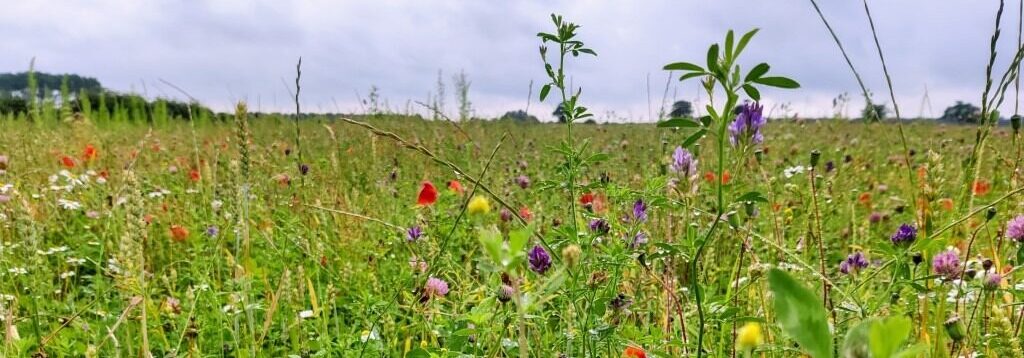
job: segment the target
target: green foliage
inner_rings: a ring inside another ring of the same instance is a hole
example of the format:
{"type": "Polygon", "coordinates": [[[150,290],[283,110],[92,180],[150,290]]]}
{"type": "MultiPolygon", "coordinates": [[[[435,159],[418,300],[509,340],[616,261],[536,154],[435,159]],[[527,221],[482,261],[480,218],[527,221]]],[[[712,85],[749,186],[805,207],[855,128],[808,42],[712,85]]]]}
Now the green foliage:
{"type": "Polygon", "coordinates": [[[981,116],[981,109],[969,103],[958,101],[952,106],[946,108],[943,114],[940,118],[941,120],[965,123],[979,123],[981,116]]]}
{"type": "Polygon", "coordinates": [[[769,287],[774,297],[773,306],[777,316],[777,324],[784,333],[799,344],[802,350],[814,358],[831,358],[833,354],[832,336],[829,329],[827,313],[822,303],[822,299],[799,283],[796,279],[783,271],[773,268],[768,275],[769,287]]]}

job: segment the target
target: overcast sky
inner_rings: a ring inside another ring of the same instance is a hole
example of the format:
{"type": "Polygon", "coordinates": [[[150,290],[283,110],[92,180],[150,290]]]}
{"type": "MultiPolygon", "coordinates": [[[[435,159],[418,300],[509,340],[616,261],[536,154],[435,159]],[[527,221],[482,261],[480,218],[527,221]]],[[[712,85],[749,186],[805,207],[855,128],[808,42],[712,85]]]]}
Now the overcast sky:
{"type": "MultiPolygon", "coordinates": [[[[424,101],[435,86],[439,69],[448,83],[447,109],[455,112],[451,75],[463,69],[472,81],[470,97],[479,116],[496,116],[508,110],[525,108],[531,79],[535,96],[544,76],[535,33],[551,29],[549,13],[556,12],[583,26],[579,37],[600,55],[572,61],[568,69],[575,85],[584,87],[582,101],[601,119],[611,114],[635,121],[649,120],[647,79],[649,75],[652,111],[657,114],[667,77],[661,66],[676,61],[702,62],[708,44],[721,40],[728,29],[743,31],[756,27],[762,29],[743,56],[748,68],[757,62],[770,62],[773,72],[794,78],[804,86],[800,90],[762,90],[769,109],[785,103],[803,117],[830,114],[833,97],[847,91],[853,98],[851,115],[862,106],[856,82],[808,0],[520,1],[386,1],[124,1],[120,0],[78,1],[8,1],[0,15],[0,72],[25,71],[34,56],[38,71],[96,76],[107,88],[156,96],[182,97],[158,80],[170,81],[207,104],[223,110],[239,99],[265,110],[289,110],[287,83],[293,83],[296,58],[303,56],[302,105],[310,111],[360,112],[359,97],[365,98],[373,85],[395,110],[404,110],[408,101],[424,101]]],[[[958,99],[979,103],[997,0],[871,0],[872,11],[894,82],[897,99],[906,117],[918,116],[927,85],[933,116],[958,99]]],[[[818,0],[877,100],[891,103],[860,1],[818,0]]],[[[1005,15],[1001,65],[1007,63],[1016,37],[1017,4],[1011,1],[1005,15]]],[[[673,83],[669,98],[697,100],[697,82],[673,83]]],[[[530,112],[549,120],[551,103],[540,104],[533,98],[530,112]]]]}

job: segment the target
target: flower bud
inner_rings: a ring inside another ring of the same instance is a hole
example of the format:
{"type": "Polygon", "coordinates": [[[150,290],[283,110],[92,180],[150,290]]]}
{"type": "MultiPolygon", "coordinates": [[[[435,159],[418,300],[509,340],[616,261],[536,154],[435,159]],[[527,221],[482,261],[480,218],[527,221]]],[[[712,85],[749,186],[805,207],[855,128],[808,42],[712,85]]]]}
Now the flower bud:
{"type": "Polygon", "coordinates": [[[997,213],[997,209],[994,207],[989,207],[989,208],[986,214],[986,220],[990,220],[994,218],[995,217],[997,213]]]}
{"type": "Polygon", "coordinates": [[[1019,132],[1021,125],[1021,116],[1019,115],[1013,115],[1010,119],[1011,126],[1015,134],[1019,132]]]}
{"type": "Polygon", "coordinates": [[[573,244],[563,248],[562,253],[562,257],[567,265],[570,267],[576,266],[579,262],[582,253],[581,248],[577,245],[573,244]]]}
{"type": "Polygon", "coordinates": [[[943,325],[950,339],[951,339],[955,342],[961,342],[966,336],[966,329],[964,325],[958,316],[953,316],[953,317],[944,322],[943,325]]]}
{"type": "Polygon", "coordinates": [[[818,150],[812,150],[810,154],[810,165],[812,168],[816,167],[820,160],[821,154],[822,153],[818,150]]]}

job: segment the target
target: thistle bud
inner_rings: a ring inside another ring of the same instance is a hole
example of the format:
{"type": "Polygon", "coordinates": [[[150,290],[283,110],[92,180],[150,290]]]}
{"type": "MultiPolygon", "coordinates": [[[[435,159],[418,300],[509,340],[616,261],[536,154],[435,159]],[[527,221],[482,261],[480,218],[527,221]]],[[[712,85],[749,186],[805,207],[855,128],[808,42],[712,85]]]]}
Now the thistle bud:
{"type": "Polygon", "coordinates": [[[763,160],[764,153],[762,149],[758,149],[754,152],[755,158],[759,164],[761,164],[763,160]]]}
{"type": "Polygon", "coordinates": [[[573,244],[563,248],[562,253],[562,257],[567,265],[567,266],[572,267],[576,266],[579,262],[582,253],[581,248],[577,245],[573,244]]]}
{"type": "Polygon", "coordinates": [[[918,252],[912,255],[912,261],[916,267],[916,265],[918,265],[923,262],[923,257],[922,253],[918,252]]]}
{"type": "Polygon", "coordinates": [[[1021,116],[1019,115],[1013,115],[1010,119],[1011,126],[1013,130],[1014,134],[1020,133],[1019,132],[1021,125],[1021,116]]]}
{"type": "Polygon", "coordinates": [[[961,342],[966,336],[966,330],[964,325],[958,316],[954,316],[949,319],[943,323],[943,325],[950,339],[951,339],[955,342],[961,342]]]}
{"type": "Polygon", "coordinates": [[[810,166],[813,168],[817,166],[820,160],[821,154],[822,153],[818,150],[812,150],[810,154],[810,166]]]}
{"type": "Polygon", "coordinates": [[[984,260],[983,261],[982,266],[985,271],[987,271],[991,270],[994,264],[994,262],[990,259],[986,259],[984,260]]]}

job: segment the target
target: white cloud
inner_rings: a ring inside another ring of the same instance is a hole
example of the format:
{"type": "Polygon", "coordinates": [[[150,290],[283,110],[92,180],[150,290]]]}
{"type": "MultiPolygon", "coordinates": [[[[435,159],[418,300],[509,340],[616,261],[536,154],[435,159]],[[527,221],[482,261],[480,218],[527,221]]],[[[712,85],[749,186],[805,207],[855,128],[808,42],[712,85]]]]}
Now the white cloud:
{"type": "MultiPolygon", "coordinates": [[[[108,87],[151,95],[177,95],[157,80],[165,78],[219,109],[229,108],[232,101],[246,99],[264,109],[290,109],[284,82],[292,83],[296,58],[303,56],[303,107],[313,111],[357,111],[356,92],[364,96],[373,84],[395,109],[403,109],[408,100],[422,100],[433,90],[439,68],[449,83],[448,109],[455,110],[449,75],[463,68],[472,79],[471,97],[480,114],[490,116],[525,107],[529,82],[534,80],[534,95],[544,79],[535,33],[550,30],[548,15],[554,11],[583,26],[579,36],[600,54],[597,58],[579,58],[568,65],[574,84],[584,87],[583,100],[599,117],[610,111],[642,121],[648,116],[647,79],[649,73],[653,112],[657,111],[665,84],[664,64],[681,60],[700,61],[709,42],[720,41],[727,29],[762,28],[744,58],[772,63],[774,72],[796,78],[804,87],[797,91],[764,90],[768,104],[790,103],[793,111],[809,117],[829,113],[833,96],[846,91],[858,99],[859,87],[808,1],[679,1],[663,0],[638,2],[548,1],[487,2],[481,1],[160,1],[148,2],[47,0],[8,3],[0,16],[5,35],[4,56],[0,57],[1,71],[23,71],[34,55],[40,71],[77,73],[97,77],[108,87]]],[[[996,2],[874,1],[870,2],[904,116],[917,116],[925,85],[929,88],[934,115],[957,99],[979,102],[996,2]]],[[[820,2],[878,101],[890,102],[861,2],[820,2]]],[[[1003,62],[1011,51],[1017,15],[1010,9],[1004,19],[1003,62]]],[[[697,95],[697,84],[680,85],[673,81],[669,96],[693,100],[697,95]]],[[[547,119],[551,105],[538,105],[534,98],[530,111],[547,119]]],[[[863,103],[857,99],[851,106],[854,113],[863,103]]]]}

